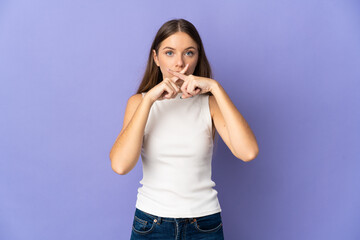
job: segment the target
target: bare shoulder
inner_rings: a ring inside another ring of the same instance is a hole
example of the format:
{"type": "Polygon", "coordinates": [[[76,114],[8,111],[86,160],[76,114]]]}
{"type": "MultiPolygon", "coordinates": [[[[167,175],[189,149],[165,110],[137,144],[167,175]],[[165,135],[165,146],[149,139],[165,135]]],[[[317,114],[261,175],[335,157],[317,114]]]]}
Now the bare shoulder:
{"type": "Polygon", "coordinates": [[[138,104],[139,105],[142,100],[143,97],[141,93],[137,93],[139,94],[135,94],[129,97],[128,101],[128,105],[134,106],[135,104],[137,108],[138,104]]]}
{"type": "Polygon", "coordinates": [[[143,97],[141,93],[138,94],[135,94],[129,97],[129,98],[127,102],[126,110],[125,111],[125,115],[130,115],[130,119],[134,113],[141,102],[143,97]]]}

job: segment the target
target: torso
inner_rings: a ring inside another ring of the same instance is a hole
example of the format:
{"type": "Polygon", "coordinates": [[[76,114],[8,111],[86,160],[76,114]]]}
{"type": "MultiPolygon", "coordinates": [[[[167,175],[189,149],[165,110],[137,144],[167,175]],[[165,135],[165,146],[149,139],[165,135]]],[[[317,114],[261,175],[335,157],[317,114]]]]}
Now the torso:
{"type": "Polygon", "coordinates": [[[143,170],[142,186],[138,190],[136,208],[151,214],[165,217],[178,218],[199,217],[222,211],[217,198],[217,192],[212,188],[216,185],[211,178],[211,163],[213,151],[213,142],[210,138],[214,139],[211,132],[215,133],[214,121],[217,115],[217,111],[215,99],[204,96],[196,96],[192,99],[180,100],[178,96],[173,100],[155,102],[150,110],[147,122],[145,126],[141,155],[143,170]]]}

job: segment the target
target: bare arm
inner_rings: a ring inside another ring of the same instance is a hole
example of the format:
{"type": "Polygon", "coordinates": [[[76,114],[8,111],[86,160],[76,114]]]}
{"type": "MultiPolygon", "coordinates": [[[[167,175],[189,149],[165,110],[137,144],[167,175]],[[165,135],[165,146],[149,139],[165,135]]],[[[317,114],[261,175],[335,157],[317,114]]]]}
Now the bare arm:
{"type": "Polygon", "coordinates": [[[254,159],[258,154],[259,150],[257,142],[255,137],[247,122],[232,102],[230,98],[227,94],[223,88],[218,82],[214,81],[211,93],[212,92],[216,101],[213,101],[214,111],[214,116],[213,116],[215,125],[219,133],[222,137],[224,141],[229,147],[233,154],[244,161],[250,161],[254,159]]]}
{"type": "Polygon", "coordinates": [[[129,98],[127,104],[124,118],[123,127],[116,140],[110,152],[111,168],[117,173],[122,175],[126,174],[132,170],[135,166],[139,158],[141,150],[144,131],[150,109],[153,103],[154,102],[145,95],[143,99],[141,94],[135,94],[129,98]]]}

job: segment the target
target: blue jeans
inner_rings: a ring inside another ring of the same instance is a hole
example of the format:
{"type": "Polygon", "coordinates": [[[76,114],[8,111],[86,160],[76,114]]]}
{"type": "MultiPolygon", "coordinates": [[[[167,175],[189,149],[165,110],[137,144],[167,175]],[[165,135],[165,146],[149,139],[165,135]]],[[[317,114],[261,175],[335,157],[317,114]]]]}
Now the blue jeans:
{"type": "Polygon", "coordinates": [[[205,216],[194,218],[168,218],[156,216],[142,211],[136,208],[132,228],[131,240],[147,239],[160,240],[188,240],[193,239],[220,240],[224,240],[222,219],[220,212],[205,216]]]}

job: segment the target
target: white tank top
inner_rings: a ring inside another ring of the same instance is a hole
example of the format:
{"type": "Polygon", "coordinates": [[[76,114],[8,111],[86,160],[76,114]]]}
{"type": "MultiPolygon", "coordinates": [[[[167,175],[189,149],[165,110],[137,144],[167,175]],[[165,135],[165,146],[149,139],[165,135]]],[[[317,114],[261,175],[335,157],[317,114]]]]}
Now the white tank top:
{"type": "Polygon", "coordinates": [[[180,100],[181,92],[175,99],[156,100],[151,107],[145,128],[141,153],[143,169],[143,177],[140,182],[141,186],[138,190],[136,205],[138,209],[157,216],[164,217],[180,218],[199,217],[222,211],[217,196],[217,191],[213,188],[215,184],[211,178],[211,164],[213,152],[212,123],[209,107],[209,96],[203,94],[180,100]]]}

